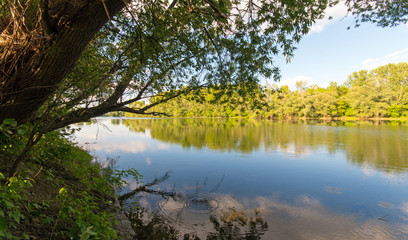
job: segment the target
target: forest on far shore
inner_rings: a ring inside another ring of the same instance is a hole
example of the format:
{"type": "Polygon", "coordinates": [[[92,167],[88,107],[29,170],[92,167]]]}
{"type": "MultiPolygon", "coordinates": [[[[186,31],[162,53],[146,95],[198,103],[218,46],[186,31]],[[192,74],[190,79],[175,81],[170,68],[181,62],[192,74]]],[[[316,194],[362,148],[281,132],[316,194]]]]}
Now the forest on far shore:
{"type": "MultiPolygon", "coordinates": [[[[271,118],[342,118],[346,117],[367,118],[408,118],[408,63],[403,63],[383,65],[371,71],[363,70],[352,73],[344,84],[340,85],[332,81],[329,86],[325,88],[314,85],[308,86],[306,82],[300,81],[296,83],[296,90],[290,90],[288,86],[279,86],[274,84],[261,87],[254,93],[243,95],[239,94],[241,86],[235,86],[237,91],[221,94],[222,89],[208,88],[203,88],[155,106],[151,111],[165,113],[172,117],[248,117],[271,118]]],[[[131,107],[142,107],[144,102],[136,102],[131,107]]],[[[126,117],[140,117],[141,115],[126,113],[126,117]]]]}

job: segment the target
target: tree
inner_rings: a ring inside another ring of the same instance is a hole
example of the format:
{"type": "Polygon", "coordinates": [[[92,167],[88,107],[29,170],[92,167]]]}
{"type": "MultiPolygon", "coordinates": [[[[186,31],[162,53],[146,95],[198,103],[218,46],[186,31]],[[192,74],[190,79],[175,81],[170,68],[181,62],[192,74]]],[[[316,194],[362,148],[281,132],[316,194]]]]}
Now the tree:
{"type": "MultiPolygon", "coordinates": [[[[48,130],[59,128],[112,111],[125,111],[141,113],[148,113],[149,105],[139,109],[128,109],[128,104],[153,95],[162,96],[160,103],[170,97],[160,95],[163,91],[173,90],[171,97],[179,95],[181,86],[188,85],[195,87],[205,84],[224,83],[254,83],[262,76],[279,78],[279,71],[274,65],[273,55],[283,54],[289,60],[293,53],[294,45],[310,28],[314,21],[322,17],[326,8],[340,2],[335,0],[301,1],[250,1],[246,2],[221,0],[185,1],[174,0],[170,2],[164,0],[144,1],[118,0],[59,0],[53,1],[43,0],[1,1],[0,12],[0,55],[0,122],[7,118],[14,118],[20,123],[42,121],[48,130]]],[[[357,20],[381,23],[381,26],[391,26],[406,22],[407,3],[403,1],[386,1],[346,0],[349,11],[357,16],[357,20]]]]}
{"type": "Polygon", "coordinates": [[[408,63],[401,63],[397,64],[389,64],[382,66],[370,71],[364,70],[352,73],[346,85],[350,87],[348,94],[343,97],[351,106],[357,115],[364,117],[384,117],[387,115],[395,117],[399,117],[402,113],[403,109],[403,105],[407,103],[408,95],[408,83],[407,79],[408,73],[408,63]],[[391,106],[393,106],[393,109],[388,110],[391,106]]]}
{"type": "Polygon", "coordinates": [[[132,1],[127,0],[0,0],[0,123],[9,118],[17,120],[18,124],[31,123],[33,127],[21,156],[47,132],[114,111],[120,111],[144,114],[159,114],[148,110],[153,107],[197,87],[216,85],[227,89],[230,83],[246,89],[256,88],[258,79],[262,77],[279,79],[279,69],[274,66],[274,56],[281,55],[291,59],[296,44],[316,20],[322,18],[327,7],[336,4],[336,0],[303,1],[299,0],[253,1],[246,2],[222,0],[183,1],[151,0],[132,1]],[[130,109],[129,104],[155,96],[156,102],[148,101],[144,107],[130,109]]]}
{"type": "Polygon", "coordinates": [[[51,130],[112,111],[132,111],[144,113],[146,109],[130,110],[126,105],[151,95],[158,95],[165,90],[174,90],[172,96],[179,94],[180,86],[189,84],[195,87],[201,84],[233,82],[255,82],[259,76],[278,77],[278,69],[273,66],[272,56],[281,53],[288,57],[292,56],[294,45],[309,29],[315,20],[321,17],[330,1],[276,1],[255,3],[251,1],[245,4],[235,1],[222,1],[214,2],[210,0],[193,2],[175,1],[125,1],[121,0],[51,1],[47,0],[17,1],[2,1],[1,43],[4,47],[1,52],[0,119],[14,118],[20,123],[35,121],[39,118],[46,119],[51,130]],[[85,53],[75,69],[76,64],[84,50],[85,53]],[[133,96],[124,99],[126,93],[133,96]]]}
{"type": "Polygon", "coordinates": [[[408,2],[404,0],[345,0],[346,4],[350,13],[356,16],[355,21],[357,27],[363,22],[371,22],[377,24],[377,26],[383,27],[396,26],[400,24],[405,24],[408,20],[408,2]]]}
{"type": "Polygon", "coordinates": [[[289,59],[293,54],[295,45],[309,30],[314,21],[322,17],[325,9],[332,2],[327,0],[309,1],[272,1],[252,2],[203,0],[199,1],[181,1],[151,0],[147,1],[113,0],[14,0],[8,1],[0,0],[0,122],[13,117],[19,126],[29,122],[33,126],[26,145],[16,159],[10,172],[14,172],[30,148],[39,141],[44,133],[114,111],[120,111],[144,114],[159,114],[147,111],[157,105],[198,87],[215,85],[226,88],[231,84],[241,84],[241,88],[255,87],[260,77],[279,79],[279,70],[274,65],[273,56],[281,54],[289,59]],[[131,109],[128,104],[147,99],[146,106],[131,109]],[[156,101],[149,101],[153,96],[156,101]]]}
{"type": "Polygon", "coordinates": [[[388,94],[390,95],[391,99],[395,104],[400,105],[406,104],[408,100],[408,63],[404,62],[396,64],[388,64],[377,68],[371,71],[371,77],[376,79],[379,85],[383,85],[388,94]]]}

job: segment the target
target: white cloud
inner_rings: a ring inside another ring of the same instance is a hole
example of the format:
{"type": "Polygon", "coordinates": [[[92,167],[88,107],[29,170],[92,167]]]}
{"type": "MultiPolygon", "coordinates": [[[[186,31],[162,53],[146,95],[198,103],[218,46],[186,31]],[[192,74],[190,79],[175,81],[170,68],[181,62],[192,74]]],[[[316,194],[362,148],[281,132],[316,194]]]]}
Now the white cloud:
{"type": "Polygon", "coordinates": [[[408,202],[402,202],[402,206],[400,208],[401,211],[407,215],[408,215],[408,202]]]}
{"type": "Polygon", "coordinates": [[[291,90],[295,90],[296,88],[296,82],[301,81],[307,82],[308,86],[309,85],[313,84],[313,79],[311,77],[301,76],[295,76],[297,77],[288,78],[284,79],[276,84],[279,86],[287,85],[291,90]]]}
{"type": "MultiPolygon", "coordinates": [[[[210,213],[204,213],[188,207],[189,198],[187,196],[178,198],[171,198],[160,200],[154,204],[148,201],[140,201],[140,204],[147,210],[154,210],[158,207],[161,215],[166,219],[176,223],[171,225],[182,234],[193,232],[197,234],[199,238],[204,238],[208,233],[214,231],[213,224],[210,220],[210,216],[214,216],[218,219],[238,219],[237,216],[254,217],[254,209],[259,210],[261,219],[269,225],[267,232],[263,232],[263,239],[376,239],[393,239],[407,232],[408,226],[406,223],[389,223],[385,221],[378,221],[377,217],[366,217],[362,219],[359,213],[340,213],[324,206],[319,199],[310,196],[304,195],[295,198],[295,203],[289,203],[284,201],[280,201],[279,198],[272,196],[264,196],[246,197],[238,199],[232,195],[212,193],[208,195],[200,195],[208,200],[209,206],[215,206],[210,213]]],[[[403,202],[397,207],[402,212],[394,217],[405,217],[408,213],[408,202],[403,202]]]]}
{"type": "Polygon", "coordinates": [[[147,158],[146,160],[146,164],[149,165],[151,165],[151,161],[152,162],[150,158],[147,158]]]}
{"type": "Polygon", "coordinates": [[[361,168],[360,169],[366,177],[367,176],[372,176],[376,175],[376,170],[368,165],[369,164],[363,164],[361,168]]]}
{"type": "Polygon", "coordinates": [[[333,7],[326,9],[325,17],[324,18],[317,21],[311,28],[311,29],[310,33],[317,32],[322,32],[327,25],[328,25],[334,21],[338,21],[347,16],[347,8],[344,4],[340,3],[341,4],[338,4],[333,7]],[[328,18],[331,17],[331,19],[328,18]]]}
{"type": "Polygon", "coordinates": [[[166,143],[160,143],[157,145],[157,149],[162,150],[166,150],[170,148],[170,145],[166,143]]]}
{"type": "Polygon", "coordinates": [[[130,153],[139,153],[144,152],[149,149],[152,149],[152,146],[148,143],[140,141],[130,141],[126,142],[98,142],[97,144],[93,145],[93,150],[104,150],[104,151],[109,153],[111,152],[122,151],[130,153]]]}
{"type": "Polygon", "coordinates": [[[386,55],[380,58],[367,58],[362,64],[362,69],[369,70],[374,69],[380,66],[390,63],[408,62],[408,48],[404,48],[406,49],[399,50],[386,55]]]}
{"type": "Polygon", "coordinates": [[[401,184],[406,182],[406,180],[403,175],[396,174],[394,173],[389,173],[385,172],[381,174],[381,178],[382,177],[386,180],[392,183],[394,183],[401,184]]]}

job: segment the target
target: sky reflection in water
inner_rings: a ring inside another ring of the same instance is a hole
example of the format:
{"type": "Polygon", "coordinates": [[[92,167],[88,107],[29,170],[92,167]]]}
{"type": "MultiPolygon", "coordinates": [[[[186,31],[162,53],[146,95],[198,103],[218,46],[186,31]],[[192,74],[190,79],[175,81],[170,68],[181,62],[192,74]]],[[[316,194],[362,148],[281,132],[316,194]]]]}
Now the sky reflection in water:
{"type": "MultiPolygon", "coordinates": [[[[100,119],[111,131],[99,124],[83,125],[77,134],[77,141],[85,146],[100,160],[116,159],[116,169],[136,168],[143,175],[146,183],[170,171],[171,178],[153,188],[182,193],[182,198],[165,200],[159,196],[150,195],[139,199],[141,205],[147,209],[156,210],[165,218],[174,222],[174,227],[182,232],[198,232],[201,237],[213,229],[209,215],[223,216],[233,208],[250,217],[257,208],[262,218],[269,226],[264,238],[291,239],[327,238],[334,239],[354,238],[359,239],[394,239],[408,238],[408,148],[408,125],[392,125],[367,123],[295,123],[245,120],[199,119],[146,119],[124,120],[100,119]],[[219,206],[208,213],[197,213],[186,207],[189,200],[195,197],[214,200],[219,206]]],[[[137,184],[130,181],[126,192],[136,188],[137,184]]]]}

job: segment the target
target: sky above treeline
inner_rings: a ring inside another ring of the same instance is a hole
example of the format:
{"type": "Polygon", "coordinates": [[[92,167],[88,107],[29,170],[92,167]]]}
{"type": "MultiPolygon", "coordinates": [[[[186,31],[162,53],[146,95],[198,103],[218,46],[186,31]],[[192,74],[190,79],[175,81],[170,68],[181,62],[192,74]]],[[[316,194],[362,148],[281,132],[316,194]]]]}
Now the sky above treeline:
{"type": "MultiPolygon", "coordinates": [[[[359,71],[363,69],[370,70],[389,63],[408,62],[408,24],[390,28],[382,28],[370,23],[363,23],[359,28],[354,28],[354,20],[352,16],[346,16],[346,7],[339,5],[327,10],[325,19],[320,20],[313,25],[310,33],[301,40],[290,63],[287,64],[283,57],[277,58],[277,65],[281,70],[282,80],[277,84],[280,86],[287,85],[293,90],[297,81],[305,81],[310,85],[316,84],[321,87],[327,87],[331,81],[341,84],[345,82],[347,78],[352,72],[359,71]],[[333,19],[327,20],[330,15],[333,19]]],[[[268,83],[273,84],[273,80],[268,80],[268,83]]]]}

